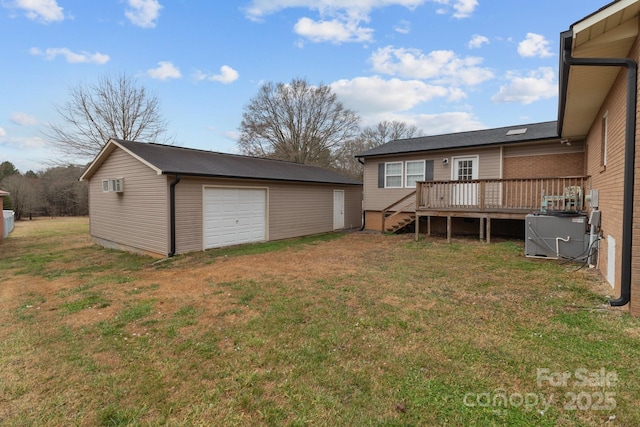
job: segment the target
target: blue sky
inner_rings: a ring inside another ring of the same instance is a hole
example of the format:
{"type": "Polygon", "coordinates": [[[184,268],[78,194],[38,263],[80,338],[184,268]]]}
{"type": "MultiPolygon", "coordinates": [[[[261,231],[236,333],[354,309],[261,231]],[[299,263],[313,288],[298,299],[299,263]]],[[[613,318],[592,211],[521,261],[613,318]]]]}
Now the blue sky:
{"type": "Polygon", "coordinates": [[[43,140],[42,129],[49,123],[60,121],[54,106],[66,102],[70,88],[82,83],[95,83],[100,76],[125,73],[159,97],[163,114],[178,145],[222,152],[237,152],[236,142],[243,109],[264,82],[286,82],[303,77],[313,84],[329,84],[343,103],[361,115],[363,127],[384,120],[400,120],[417,126],[428,135],[553,120],[557,118],[558,53],[559,33],[608,3],[603,0],[223,0],[207,1],[167,0],[0,0],[0,161],[11,161],[21,172],[43,170],[50,160],[59,160],[58,154],[43,140]]]}

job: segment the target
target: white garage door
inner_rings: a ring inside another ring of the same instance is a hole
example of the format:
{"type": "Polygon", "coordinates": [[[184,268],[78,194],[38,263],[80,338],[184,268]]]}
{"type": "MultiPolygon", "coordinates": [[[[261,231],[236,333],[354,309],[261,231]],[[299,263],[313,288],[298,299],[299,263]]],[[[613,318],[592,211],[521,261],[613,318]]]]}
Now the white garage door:
{"type": "Polygon", "coordinates": [[[224,188],[205,188],[204,197],[204,239],[205,249],[262,241],[266,240],[266,189],[224,188]]]}

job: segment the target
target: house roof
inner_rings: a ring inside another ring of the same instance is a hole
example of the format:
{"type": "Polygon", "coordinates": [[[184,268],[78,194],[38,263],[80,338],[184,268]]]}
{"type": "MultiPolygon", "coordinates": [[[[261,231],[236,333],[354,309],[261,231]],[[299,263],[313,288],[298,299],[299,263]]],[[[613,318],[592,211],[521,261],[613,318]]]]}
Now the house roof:
{"type": "Polygon", "coordinates": [[[5,196],[7,196],[11,193],[1,190],[0,191],[0,197],[5,196]]]}
{"type": "Polygon", "coordinates": [[[361,182],[329,170],[318,167],[298,163],[252,157],[151,143],[145,143],[110,139],[105,146],[83,174],[79,180],[88,180],[116,148],[120,148],[151,168],[158,174],[180,175],[268,180],[290,181],[316,183],[361,185],[361,182]]]}
{"type": "Polygon", "coordinates": [[[558,138],[556,121],[545,122],[473,131],[396,140],[392,141],[369,150],[356,156],[360,158],[385,155],[460,148],[475,147],[554,139],[558,138]]]}
{"type": "MultiPolygon", "coordinates": [[[[637,18],[640,13],[640,0],[616,0],[572,25],[569,30],[560,34],[560,52],[568,51],[575,58],[626,58],[639,33],[639,23],[637,18]]],[[[560,81],[558,120],[559,134],[565,138],[576,138],[583,137],[587,134],[615,80],[621,71],[621,67],[601,66],[568,66],[564,64],[561,53],[560,64],[560,81]]]]}

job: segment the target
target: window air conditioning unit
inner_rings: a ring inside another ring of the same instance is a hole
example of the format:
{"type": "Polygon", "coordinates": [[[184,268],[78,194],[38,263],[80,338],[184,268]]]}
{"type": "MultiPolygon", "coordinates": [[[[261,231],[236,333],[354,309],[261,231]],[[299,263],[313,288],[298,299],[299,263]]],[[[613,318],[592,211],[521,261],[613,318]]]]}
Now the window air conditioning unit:
{"type": "Polygon", "coordinates": [[[103,192],[110,192],[123,193],[124,189],[124,178],[111,178],[102,180],[102,188],[103,192]]]}

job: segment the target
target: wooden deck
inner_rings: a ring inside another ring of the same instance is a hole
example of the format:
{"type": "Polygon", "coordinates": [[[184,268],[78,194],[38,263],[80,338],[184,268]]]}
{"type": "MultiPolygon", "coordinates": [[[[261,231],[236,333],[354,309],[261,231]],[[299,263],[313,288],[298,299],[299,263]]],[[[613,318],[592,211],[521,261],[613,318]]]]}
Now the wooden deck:
{"type": "Polygon", "coordinates": [[[416,239],[420,232],[420,217],[427,217],[427,235],[430,235],[430,217],[447,217],[447,240],[451,241],[451,219],[455,217],[480,218],[480,239],[490,241],[491,231],[491,219],[517,219],[524,220],[527,215],[534,212],[580,211],[584,210],[584,197],[589,185],[589,177],[562,177],[519,179],[501,179],[454,181],[426,181],[417,183],[415,197],[416,239]]]}

